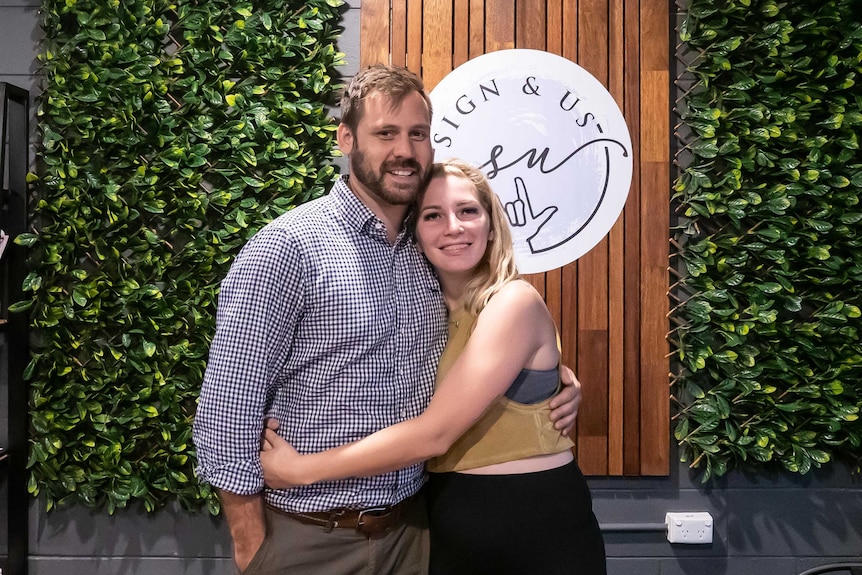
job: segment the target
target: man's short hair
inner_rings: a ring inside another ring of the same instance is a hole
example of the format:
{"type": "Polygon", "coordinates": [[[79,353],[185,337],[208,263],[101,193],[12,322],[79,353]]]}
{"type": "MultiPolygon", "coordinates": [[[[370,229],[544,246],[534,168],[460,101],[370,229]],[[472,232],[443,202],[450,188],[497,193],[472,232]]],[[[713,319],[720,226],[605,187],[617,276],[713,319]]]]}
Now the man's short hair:
{"type": "Polygon", "coordinates": [[[432,106],[430,100],[424,90],[424,85],[422,81],[417,75],[406,68],[381,64],[375,64],[357,73],[345,89],[340,104],[341,122],[354,132],[364,112],[364,103],[367,98],[379,96],[387,100],[394,107],[399,106],[408,95],[414,92],[418,92],[426,103],[429,122],[432,114],[432,106]]]}

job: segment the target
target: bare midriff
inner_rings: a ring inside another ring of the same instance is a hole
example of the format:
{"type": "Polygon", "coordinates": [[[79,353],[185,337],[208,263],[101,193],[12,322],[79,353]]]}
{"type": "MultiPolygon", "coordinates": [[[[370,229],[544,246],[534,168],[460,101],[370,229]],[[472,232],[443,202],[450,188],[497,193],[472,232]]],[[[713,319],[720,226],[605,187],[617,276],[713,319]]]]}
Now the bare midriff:
{"type": "Polygon", "coordinates": [[[522,459],[488,465],[467,470],[459,471],[461,473],[483,475],[497,475],[526,473],[544,471],[560,467],[569,463],[574,459],[572,452],[569,449],[558,453],[534,456],[522,459]]]}

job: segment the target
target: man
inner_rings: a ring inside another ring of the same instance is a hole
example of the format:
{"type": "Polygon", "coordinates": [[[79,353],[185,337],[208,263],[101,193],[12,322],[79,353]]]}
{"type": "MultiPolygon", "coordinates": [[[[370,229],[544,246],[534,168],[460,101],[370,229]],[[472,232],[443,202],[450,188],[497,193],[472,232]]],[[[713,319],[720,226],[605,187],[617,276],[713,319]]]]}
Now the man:
{"type": "MultiPolygon", "coordinates": [[[[350,176],[341,177],[327,196],[295,208],[261,230],[241,251],[221,287],[216,328],[194,427],[200,477],[217,488],[232,536],[237,567],[245,573],[426,573],[428,550],[422,502],[415,497],[425,480],[421,465],[378,476],[317,484],[290,490],[264,490],[258,454],[265,417],[282,422],[281,434],[301,452],[318,451],[359,439],[379,429],[418,415],[427,406],[446,330],[446,312],[439,286],[402,225],[411,202],[424,183],[433,160],[430,138],[431,105],[420,79],[407,70],[377,65],[358,74],[344,92],[337,138],[340,149],[350,158],[350,176]]],[[[571,428],[579,400],[577,385],[571,386],[555,404],[566,404],[552,415],[560,429],[571,428]]]]}

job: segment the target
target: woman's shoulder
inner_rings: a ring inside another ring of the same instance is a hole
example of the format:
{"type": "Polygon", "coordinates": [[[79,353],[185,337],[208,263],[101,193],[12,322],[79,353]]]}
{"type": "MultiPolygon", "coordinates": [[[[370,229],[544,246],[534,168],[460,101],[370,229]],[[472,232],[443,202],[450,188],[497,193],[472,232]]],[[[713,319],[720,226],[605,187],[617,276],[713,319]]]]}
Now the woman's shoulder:
{"type": "Polygon", "coordinates": [[[502,286],[499,290],[489,301],[486,310],[494,312],[498,310],[504,310],[508,313],[516,313],[520,311],[528,313],[534,312],[537,308],[546,309],[545,303],[538,291],[528,282],[522,279],[516,279],[502,286]]]}
{"type": "MultiPolygon", "coordinates": [[[[506,340],[507,345],[512,344],[511,338],[515,335],[517,342],[529,349],[531,354],[545,348],[552,354],[556,349],[556,330],[553,319],[544,301],[538,292],[529,282],[519,279],[506,284],[492,297],[478,319],[476,329],[481,330],[489,339],[500,338],[506,340]]],[[[533,367],[531,363],[524,367],[533,367]]]]}
{"type": "Polygon", "coordinates": [[[525,303],[542,302],[542,298],[534,286],[525,280],[520,278],[509,282],[502,286],[495,297],[501,296],[505,299],[518,300],[525,303]]]}

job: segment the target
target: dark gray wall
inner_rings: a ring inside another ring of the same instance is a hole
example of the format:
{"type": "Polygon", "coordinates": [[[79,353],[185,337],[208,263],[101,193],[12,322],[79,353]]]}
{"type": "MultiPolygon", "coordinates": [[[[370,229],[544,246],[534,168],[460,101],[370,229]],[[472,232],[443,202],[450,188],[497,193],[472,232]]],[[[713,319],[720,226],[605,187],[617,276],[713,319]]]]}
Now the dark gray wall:
{"type": "Polygon", "coordinates": [[[12,83],[29,90],[35,86],[35,74],[37,67],[37,63],[35,59],[40,33],[38,25],[38,11],[40,4],[37,0],[0,0],[0,80],[12,83]]]}
{"type": "MultiPolygon", "coordinates": [[[[810,567],[839,560],[862,560],[862,492],[858,480],[837,465],[801,478],[786,475],[745,477],[740,474],[703,486],[682,465],[668,478],[590,479],[597,515],[602,524],[663,522],[666,511],[709,511],[716,520],[714,542],[710,545],[671,545],[660,532],[605,533],[610,575],[794,575],[810,567]]],[[[126,574],[144,575],[199,574],[230,575],[229,540],[222,521],[202,514],[193,516],[171,509],[155,515],[125,511],[111,517],[80,508],[48,514],[41,513],[34,502],[31,515],[31,574],[95,575],[126,574]]]]}
{"type": "MultiPolygon", "coordinates": [[[[715,519],[715,541],[710,545],[670,545],[661,532],[605,532],[610,575],[793,575],[813,566],[843,559],[862,561],[862,484],[841,466],[832,466],[800,478],[788,474],[748,477],[738,474],[704,486],[681,463],[668,478],[591,478],[595,507],[601,524],[661,524],[667,511],[709,511],[715,519]]],[[[123,510],[112,516],[80,508],[45,514],[39,501],[32,502],[30,512],[30,573],[36,575],[166,575],[231,574],[229,537],[222,521],[204,514],[190,515],[174,508],[151,516],[136,510],[123,510]]],[[[36,55],[38,48],[38,2],[33,0],[0,0],[0,81],[8,81],[36,92],[36,55]]],[[[344,75],[350,77],[357,69],[359,38],[359,0],[354,0],[346,14],[340,49],[349,56],[344,75]]],[[[0,368],[0,446],[5,440],[5,372],[0,368]]],[[[5,488],[0,486],[0,519],[6,514],[5,488]]],[[[0,555],[5,551],[5,533],[0,526],[0,555]]]]}

